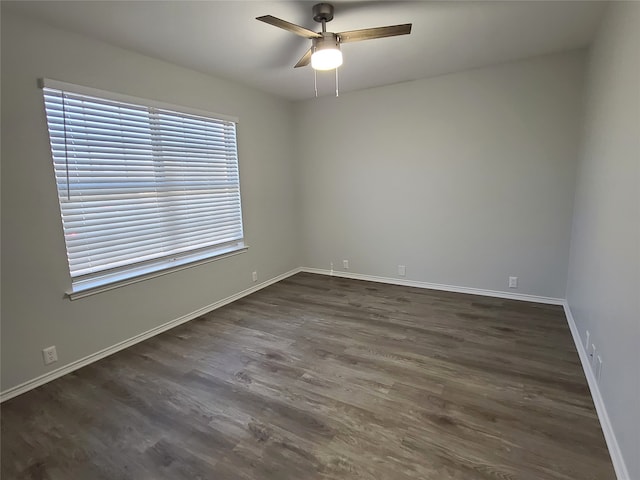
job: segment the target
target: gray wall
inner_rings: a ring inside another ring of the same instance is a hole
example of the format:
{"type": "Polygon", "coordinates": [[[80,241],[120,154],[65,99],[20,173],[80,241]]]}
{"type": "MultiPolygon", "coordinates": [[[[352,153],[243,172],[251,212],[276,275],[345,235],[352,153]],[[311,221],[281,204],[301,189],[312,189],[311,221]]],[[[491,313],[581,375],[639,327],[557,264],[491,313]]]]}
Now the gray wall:
{"type": "Polygon", "coordinates": [[[2,382],[2,391],[61,366],[189,313],[252,286],[251,272],[257,269],[261,282],[299,266],[297,216],[291,185],[295,183],[292,150],[292,108],[290,103],[248,88],[113,47],[100,42],[44,26],[2,11],[2,382]],[[239,117],[239,151],[245,232],[250,249],[247,253],[71,302],[62,296],[70,285],[41,92],[35,84],[39,76],[239,117]],[[59,362],[49,367],[42,365],[41,348],[57,345],[59,362]]]}
{"type": "Polygon", "coordinates": [[[309,267],[342,269],[342,259],[349,259],[351,272],[396,278],[398,264],[407,265],[406,279],[508,292],[507,277],[512,274],[520,278],[518,293],[564,298],[566,281],[575,172],[579,144],[585,53],[578,51],[346,94],[339,97],[301,102],[296,107],[304,254],[302,263],[309,267]]]}
{"type": "Polygon", "coordinates": [[[617,2],[610,5],[590,54],[587,79],[586,118],[582,153],[578,172],[567,293],[567,298],[583,342],[587,329],[604,362],[599,387],[631,478],[640,480],[640,189],[640,2],[617,2]]]}

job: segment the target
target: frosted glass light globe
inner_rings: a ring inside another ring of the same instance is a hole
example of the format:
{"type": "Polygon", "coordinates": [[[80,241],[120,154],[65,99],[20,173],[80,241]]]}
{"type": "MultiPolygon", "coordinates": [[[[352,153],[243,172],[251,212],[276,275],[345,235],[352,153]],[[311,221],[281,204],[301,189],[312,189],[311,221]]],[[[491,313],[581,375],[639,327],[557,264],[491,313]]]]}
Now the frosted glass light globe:
{"type": "Polygon", "coordinates": [[[338,49],[330,48],[316,50],[311,57],[311,65],[314,70],[332,70],[342,65],[343,61],[342,52],[338,49]]]}

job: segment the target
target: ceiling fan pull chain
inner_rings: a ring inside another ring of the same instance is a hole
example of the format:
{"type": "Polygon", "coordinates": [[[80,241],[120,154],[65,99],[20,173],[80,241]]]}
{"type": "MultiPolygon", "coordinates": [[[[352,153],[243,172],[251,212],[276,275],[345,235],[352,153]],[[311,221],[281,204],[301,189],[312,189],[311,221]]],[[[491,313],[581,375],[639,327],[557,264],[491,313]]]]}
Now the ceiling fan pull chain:
{"type": "Polygon", "coordinates": [[[314,68],[314,85],[315,95],[316,99],[318,97],[317,82],[317,72],[314,68]]]}
{"type": "Polygon", "coordinates": [[[336,97],[339,97],[338,79],[338,69],[336,66],[335,71],[335,81],[336,93],[336,97]]]}

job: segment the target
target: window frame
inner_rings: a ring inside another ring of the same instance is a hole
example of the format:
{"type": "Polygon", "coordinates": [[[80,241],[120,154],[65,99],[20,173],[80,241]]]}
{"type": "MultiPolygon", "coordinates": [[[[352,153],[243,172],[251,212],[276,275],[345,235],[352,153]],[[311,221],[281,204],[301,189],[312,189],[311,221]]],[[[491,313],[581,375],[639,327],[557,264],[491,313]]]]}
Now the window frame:
{"type": "MultiPolygon", "coordinates": [[[[44,78],[38,80],[38,86],[42,89],[43,101],[45,88],[94,97],[105,100],[170,111],[179,114],[192,115],[235,124],[236,159],[238,171],[239,226],[242,235],[238,241],[223,243],[209,247],[204,250],[200,248],[176,255],[167,255],[161,258],[139,262],[134,262],[118,268],[74,277],[71,273],[71,267],[68,255],[65,227],[63,221],[59,187],[56,185],[57,200],[61,215],[62,230],[65,235],[65,250],[71,287],[65,294],[72,300],[175,272],[239,254],[246,252],[248,247],[245,242],[243,209],[239,175],[240,163],[237,153],[238,133],[237,129],[239,121],[237,117],[230,116],[133,96],[126,95],[44,78]]],[[[44,112],[53,170],[55,175],[55,161],[51,142],[47,109],[43,108],[44,112]]]]}

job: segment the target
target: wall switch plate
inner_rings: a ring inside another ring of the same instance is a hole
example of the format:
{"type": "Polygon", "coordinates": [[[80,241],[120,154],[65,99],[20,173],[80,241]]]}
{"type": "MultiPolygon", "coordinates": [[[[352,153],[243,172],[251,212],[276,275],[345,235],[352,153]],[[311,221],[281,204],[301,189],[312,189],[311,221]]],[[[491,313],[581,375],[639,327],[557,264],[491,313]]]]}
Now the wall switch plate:
{"type": "Polygon", "coordinates": [[[256,282],[258,280],[258,276],[257,271],[253,271],[255,272],[252,272],[252,276],[253,282],[256,282]]]}
{"type": "Polygon", "coordinates": [[[51,346],[42,350],[43,359],[46,366],[47,365],[57,362],[58,359],[57,354],[56,348],[55,346],[51,346]]]}
{"type": "Polygon", "coordinates": [[[517,288],[518,284],[518,277],[514,276],[510,276],[508,280],[508,284],[509,288],[517,288]]]}
{"type": "Polygon", "coordinates": [[[344,261],[343,259],[343,268],[345,269],[349,269],[349,261],[345,259],[344,261]]]}
{"type": "Polygon", "coordinates": [[[404,277],[406,274],[406,266],[404,265],[398,265],[398,275],[402,277],[404,277]]]}

